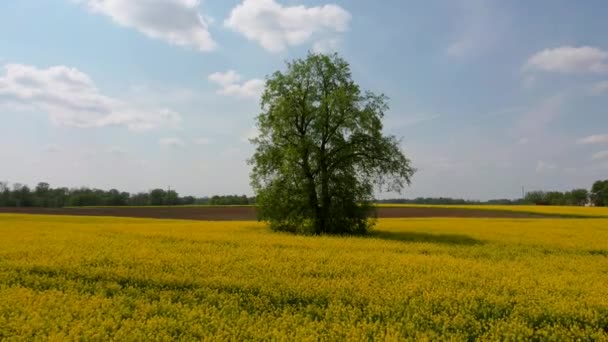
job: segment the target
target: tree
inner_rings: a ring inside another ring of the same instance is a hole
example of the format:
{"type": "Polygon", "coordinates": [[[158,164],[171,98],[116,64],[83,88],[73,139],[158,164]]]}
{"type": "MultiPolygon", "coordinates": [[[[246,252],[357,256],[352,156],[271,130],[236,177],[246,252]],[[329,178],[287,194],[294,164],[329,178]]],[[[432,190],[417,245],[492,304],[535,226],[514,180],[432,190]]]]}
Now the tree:
{"type": "Polygon", "coordinates": [[[557,191],[550,191],[545,193],[545,195],[546,201],[548,205],[564,205],[565,203],[565,198],[564,193],[557,191]]]}
{"type": "Polygon", "coordinates": [[[254,155],[249,161],[253,166],[251,178],[256,197],[259,218],[270,223],[271,229],[304,233],[363,234],[373,226],[373,220],[368,219],[373,215],[372,199],[375,188],[400,192],[409,183],[414,172],[410,161],[399,148],[399,141],[393,136],[385,136],[382,132],[382,119],[388,107],[386,97],[369,92],[363,93],[352,79],[348,63],[336,55],[309,54],[306,59],[299,59],[287,64],[287,72],[275,72],[267,81],[261,101],[262,112],[257,116],[258,137],[251,141],[256,147],[254,155]]]}
{"type": "Polygon", "coordinates": [[[589,191],[586,189],[574,189],[571,191],[566,193],[567,200],[569,205],[583,206],[587,204],[589,199],[589,191]]]}
{"type": "Polygon", "coordinates": [[[196,199],[195,197],[191,196],[186,196],[180,199],[180,205],[192,205],[195,203],[196,199]]]}
{"type": "Polygon", "coordinates": [[[128,204],[128,199],[129,201],[130,194],[126,192],[121,192],[116,189],[111,189],[105,193],[104,200],[104,205],[115,206],[123,206],[128,204]]]}
{"type": "Polygon", "coordinates": [[[41,182],[36,185],[35,191],[36,201],[38,206],[47,207],[49,206],[49,202],[50,186],[47,182],[41,182]]]}
{"type": "Polygon", "coordinates": [[[164,202],[165,205],[176,205],[178,204],[179,196],[177,192],[173,190],[168,190],[165,195],[166,196],[164,202]]]}
{"type": "Polygon", "coordinates": [[[30,188],[26,185],[21,184],[17,183],[13,185],[13,190],[12,195],[14,200],[15,206],[20,207],[29,207],[33,205],[33,197],[30,188]]]}
{"type": "Polygon", "coordinates": [[[590,195],[592,201],[595,206],[608,206],[608,180],[597,180],[593,185],[591,191],[591,197],[590,195]]]}
{"type": "Polygon", "coordinates": [[[162,189],[154,189],[150,191],[149,197],[150,201],[149,205],[164,205],[167,196],[166,192],[162,189]]]}
{"type": "Polygon", "coordinates": [[[136,206],[145,206],[150,205],[150,195],[149,193],[140,193],[132,194],[129,200],[129,205],[136,206]]]}
{"type": "Polygon", "coordinates": [[[542,191],[531,191],[526,193],[525,198],[524,197],[525,202],[537,205],[547,205],[549,204],[547,198],[546,193],[542,191]]]}
{"type": "Polygon", "coordinates": [[[7,182],[0,182],[0,207],[5,206],[9,206],[10,202],[10,195],[11,195],[9,186],[7,182]]]}

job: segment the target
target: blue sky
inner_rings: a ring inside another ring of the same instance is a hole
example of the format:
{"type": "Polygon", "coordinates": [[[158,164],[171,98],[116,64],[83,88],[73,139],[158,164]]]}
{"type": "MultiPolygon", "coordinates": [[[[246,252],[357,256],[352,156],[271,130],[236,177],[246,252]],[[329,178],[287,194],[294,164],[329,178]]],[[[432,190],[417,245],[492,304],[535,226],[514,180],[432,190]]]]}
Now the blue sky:
{"type": "Polygon", "coordinates": [[[589,188],[594,179],[608,178],[608,25],[608,5],[604,0],[575,1],[373,1],[204,0],[12,0],[0,2],[0,116],[3,122],[0,137],[0,180],[30,184],[45,180],[55,186],[117,188],[133,192],[171,186],[183,194],[250,193],[247,160],[253,149],[246,139],[254,134],[254,118],[259,111],[258,98],[265,76],[284,67],[284,61],[305,56],[307,51],[338,52],[351,63],[354,78],[363,88],[389,95],[391,108],[385,119],[385,131],[403,138],[402,148],[419,170],[403,196],[447,196],[480,199],[520,196],[522,189],[564,190],[579,187],[589,188]]]}

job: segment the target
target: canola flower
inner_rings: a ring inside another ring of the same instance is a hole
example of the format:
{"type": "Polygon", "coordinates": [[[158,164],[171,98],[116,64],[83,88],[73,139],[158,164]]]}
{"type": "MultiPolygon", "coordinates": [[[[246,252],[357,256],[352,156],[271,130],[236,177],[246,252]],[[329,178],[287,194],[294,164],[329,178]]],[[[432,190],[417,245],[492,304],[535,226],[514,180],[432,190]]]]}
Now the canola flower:
{"type": "Polygon", "coordinates": [[[434,208],[470,209],[480,210],[499,211],[517,212],[572,217],[578,217],[582,218],[587,217],[591,217],[608,218],[608,207],[591,207],[569,206],[553,206],[531,205],[437,205],[415,204],[378,204],[377,207],[411,207],[434,208]]]}
{"type": "Polygon", "coordinates": [[[310,237],[273,233],[257,222],[204,222],[94,217],[0,215],[0,340],[274,340],[298,341],[383,340],[608,340],[608,219],[381,219],[372,237],[310,237]]]}

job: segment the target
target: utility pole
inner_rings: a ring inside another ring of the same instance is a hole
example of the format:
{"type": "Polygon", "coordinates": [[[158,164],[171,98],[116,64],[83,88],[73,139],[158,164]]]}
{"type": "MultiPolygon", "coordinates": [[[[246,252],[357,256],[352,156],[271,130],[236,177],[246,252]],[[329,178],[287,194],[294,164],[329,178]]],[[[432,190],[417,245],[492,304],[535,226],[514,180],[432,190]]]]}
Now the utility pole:
{"type": "Polygon", "coordinates": [[[522,199],[526,198],[525,197],[525,190],[523,184],[522,186],[522,199]]]}
{"type": "Polygon", "coordinates": [[[171,194],[171,187],[169,184],[167,194],[167,202],[169,203],[166,203],[170,206],[172,205],[171,194]]]}

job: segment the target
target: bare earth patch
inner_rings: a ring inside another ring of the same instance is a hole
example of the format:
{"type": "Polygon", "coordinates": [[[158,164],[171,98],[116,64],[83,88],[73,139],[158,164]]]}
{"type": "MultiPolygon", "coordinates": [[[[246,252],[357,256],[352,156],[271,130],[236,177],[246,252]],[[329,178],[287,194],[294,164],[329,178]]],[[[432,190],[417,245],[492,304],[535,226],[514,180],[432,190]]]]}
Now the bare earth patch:
{"type": "MultiPolygon", "coordinates": [[[[0,208],[0,213],[11,213],[55,215],[90,216],[104,216],[146,218],[198,220],[225,221],[247,221],[256,219],[255,207],[249,206],[203,206],[199,207],[107,207],[85,208],[0,208]]],[[[498,211],[477,209],[417,207],[381,207],[376,210],[378,218],[406,218],[439,217],[486,218],[540,218],[550,216],[546,215],[520,212],[498,211]]]]}

